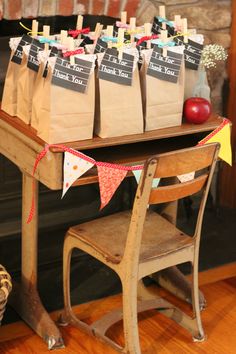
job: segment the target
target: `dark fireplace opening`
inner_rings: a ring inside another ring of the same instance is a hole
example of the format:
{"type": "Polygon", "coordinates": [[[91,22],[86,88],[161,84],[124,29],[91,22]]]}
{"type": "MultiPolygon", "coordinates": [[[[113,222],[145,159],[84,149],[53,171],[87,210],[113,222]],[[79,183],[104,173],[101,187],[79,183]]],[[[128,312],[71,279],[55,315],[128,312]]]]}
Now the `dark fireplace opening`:
{"type": "MultiPolygon", "coordinates": [[[[60,32],[60,30],[64,30],[75,29],[77,19],[77,15],[67,16],[61,16],[57,16],[43,17],[38,17],[37,20],[39,23],[39,31],[42,31],[44,25],[49,25],[51,30],[51,34],[55,34],[60,32]]],[[[31,28],[32,23],[32,19],[27,19],[25,18],[21,20],[6,20],[4,19],[0,21],[0,37],[22,35],[27,31],[22,27],[21,28],[20,22],[22,22],[26,27],[31,28]]],[[[100,22],[102,24],[106,27],[108,25],[113,25],[117,19],[117,18],[101,15],[102,16],[90,15],[83,15],[83,27],[90,27],[92,32],[95,29],[96,23],[100,22]]]]}

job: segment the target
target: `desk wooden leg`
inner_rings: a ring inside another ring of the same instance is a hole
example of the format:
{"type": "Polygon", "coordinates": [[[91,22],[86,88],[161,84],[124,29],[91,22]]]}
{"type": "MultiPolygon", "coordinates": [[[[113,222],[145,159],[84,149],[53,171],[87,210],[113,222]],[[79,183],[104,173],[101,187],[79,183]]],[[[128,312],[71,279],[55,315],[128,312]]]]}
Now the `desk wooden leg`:
{"type": "MultiPolygon", "coordinates": [[[[179,269],[175,266],[168,268],[154,274],[152,274],[152,278],[161,286],[173,294],[181,299],[186,301],[191,304],[192,300],[191,284],[179,269]]],[[[176,224],[177,212],[178,205],[176,201],[166,204],[161,213],[165,218],[174,224],[176,224]]],[[[200,308],[203,309],[206,307],[206,301],[203,294],[199,289],[199,296],[200,308]]]]}
{"type": "Polygon", "coordinates": [[[22,318],[38,335],[42,337],[47,344],[49,349],[61,348],[64,347],[63,341],[60,333],[57,327],[43,306],[40,299],[37,288],[37,269],[38,247],[38,182],[34,179],[35,187],[32,192],[33,177],[23,173],[22,204],[22,273],[21,284],[15,287],[11,297],[10,302],[22,318]],[[34,194],[35,208],[35,214],[33,220],[28,224],[26,223],[31,204],[32,193],[34,194]]]}

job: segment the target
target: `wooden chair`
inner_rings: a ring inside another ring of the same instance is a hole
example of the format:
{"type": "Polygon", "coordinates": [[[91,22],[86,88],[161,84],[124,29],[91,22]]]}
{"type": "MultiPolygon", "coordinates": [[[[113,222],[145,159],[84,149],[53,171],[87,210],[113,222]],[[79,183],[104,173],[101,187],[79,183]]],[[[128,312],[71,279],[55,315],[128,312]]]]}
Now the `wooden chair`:
{"type": "Polygon", "coordinates": [[[72,324],[105,341],[118,351],[135,354],[141,353],[139,341],[137,313],[151,309],[157,309],[190,331],[194,340],[199,341],[205,340],[200,316],[198,282],[198,260],[201,229],[205,205],[218,154],[219,145],[215,143],[181,150],[154,156],[146,160],[137,190],[132,211],[124,211],[72,227],[68,231],[65,238],[63,260],[64,300],[65,306],[61,322],[72,324]],[[74,248],[78,248],[98,259],[116,272],[119,276],[122,284],[123,296],[123,311],[119,309],[107,314],[100,319],[89,325],[77,319],[71,307],[70,298],[70,267],[71,253],[74,248]],[[143,277],[167,268],[186,262],[191,262],[193,271],[192,299],[194,318],[188,316],[170,303],[159,297],[155,297],[147,292],[149,296],[142,296],[142,301],[138,297],[138,287],[143,277]],[[202,190],[202,197],[193,238],[178,229],[169,221],[155,212],[149,210],[148,205],[174,201],[202,190]],[[153,178],[167,178],[200,170],[204,169],[203,174],[190,181],[152,188],[153,178]],[[124,348],[109,338],[106,334],[108,328],[123,318],[125,344],[124,348]]]}

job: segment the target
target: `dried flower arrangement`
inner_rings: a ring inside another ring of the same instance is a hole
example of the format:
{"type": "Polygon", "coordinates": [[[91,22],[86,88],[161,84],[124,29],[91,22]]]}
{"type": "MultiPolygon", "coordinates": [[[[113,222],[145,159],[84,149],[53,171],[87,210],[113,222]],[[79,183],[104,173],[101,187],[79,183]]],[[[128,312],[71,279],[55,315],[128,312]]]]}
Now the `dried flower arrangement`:
{"type": "Polygon", "coordinates": [[[205,46],[202,52],[202,55],[200,63],[203,66],[208,69],[213,68],[214,68],[217,66],[217,62],[221,61],[225,61],[227,59],[228,55],[225,50],[223,46],[216,44],[210,44],[205,46]]]}
{"type": "Polygon", "coordinates": [[[193,96],[202,97],[210,101],[211,90],[213,86],[211,77],[213,72],[217,67],[219,63],[224,61],[227,59],[228,55],[226,51],[223,46],[216,44],[210,44],[205,46],[204,46],[200,62],[198,79],[195,86],[193,90],[193,96]]]}

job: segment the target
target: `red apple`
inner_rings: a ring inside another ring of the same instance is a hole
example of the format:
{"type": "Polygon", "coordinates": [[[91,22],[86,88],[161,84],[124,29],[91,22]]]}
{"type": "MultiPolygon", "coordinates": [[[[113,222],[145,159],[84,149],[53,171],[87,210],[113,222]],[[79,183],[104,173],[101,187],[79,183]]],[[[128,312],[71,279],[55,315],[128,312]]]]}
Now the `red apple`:
{"type": "Polygon", "coordinates": [[[184,106],[183,111],[184,116],[189,123],[200,124],[205,122],[209,117],[211,113],[211,105],[209,101],[204,98],[200,97],[190,97],[184,102],[184,106]]]}

